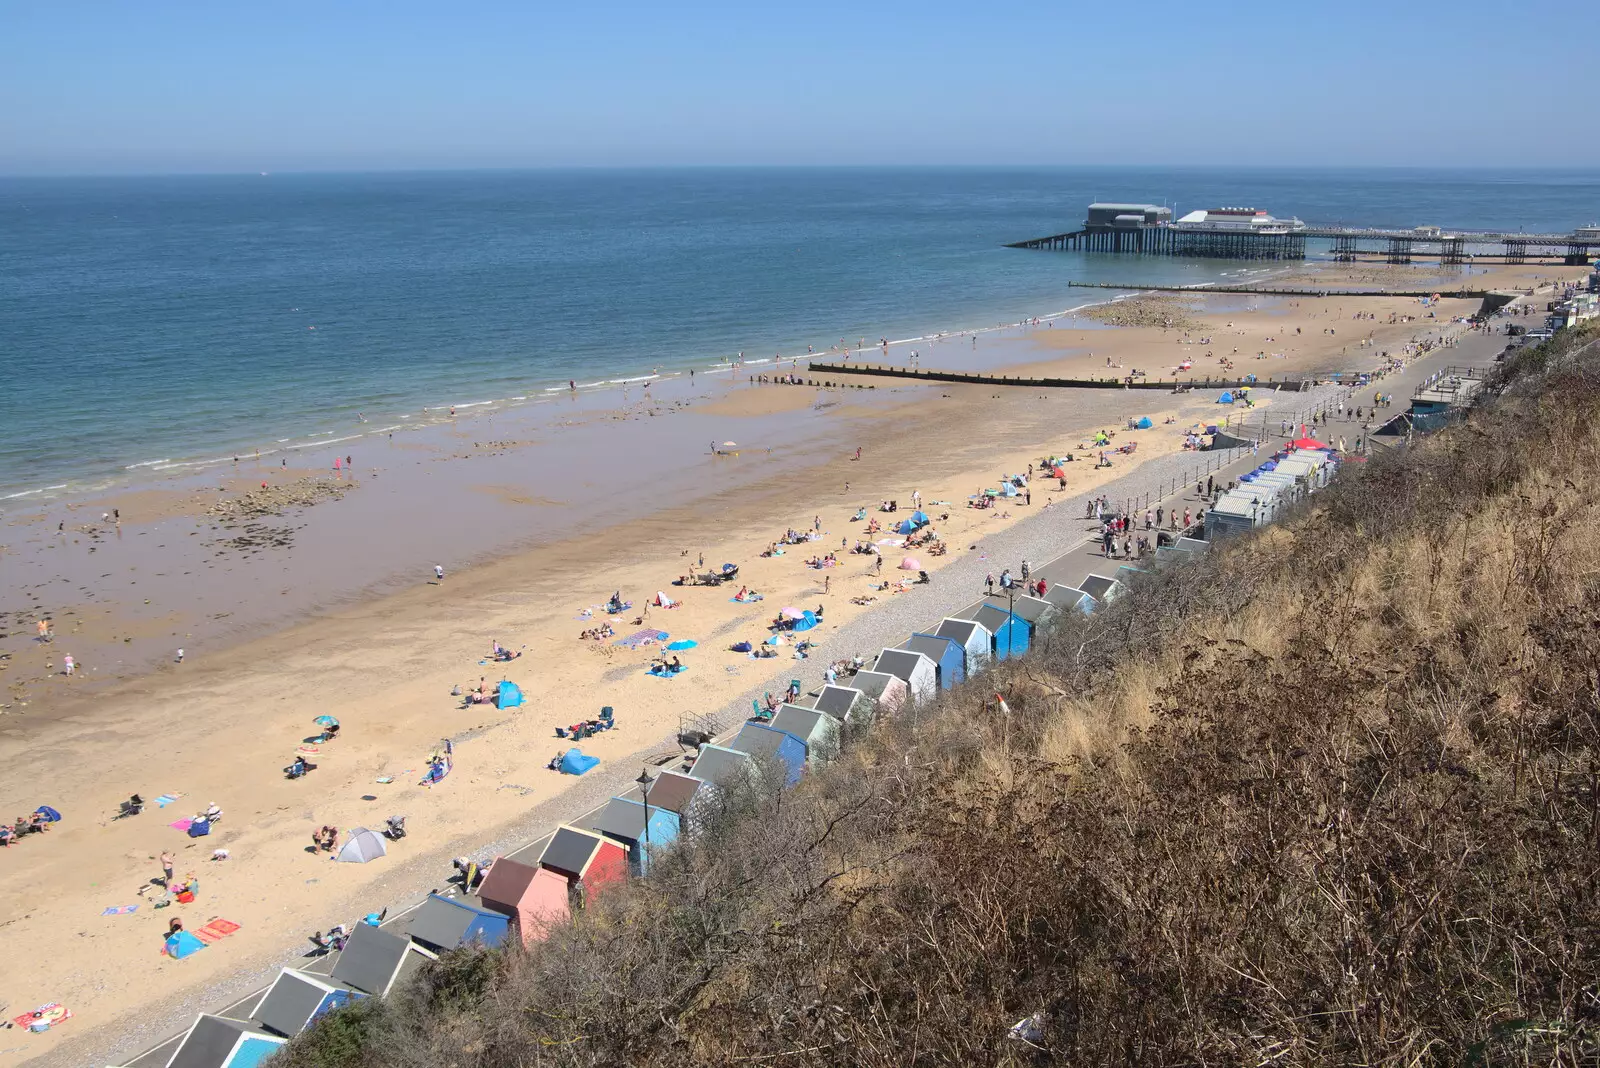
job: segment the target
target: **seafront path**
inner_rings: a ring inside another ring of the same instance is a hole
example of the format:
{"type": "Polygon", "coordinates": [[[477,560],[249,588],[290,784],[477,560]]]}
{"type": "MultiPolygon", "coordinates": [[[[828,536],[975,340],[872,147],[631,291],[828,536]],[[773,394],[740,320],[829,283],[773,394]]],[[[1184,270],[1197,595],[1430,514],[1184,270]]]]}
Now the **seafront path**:
{"type": "MultiPolygon", "coordinates": [[[[836,630],[823,632],[812,659],[767,661],[774,669],[718,710],[704,709],[731,734],[744,722],[752,701],[783,690],[794,677],[811,693],[820,687],[829,662],[860,653],[869,658],[981,600],[986,575],[1009,567],[1015,576],[1026,558],[1036,579],[1075,586],[1093,572],[1112,576],[1120,561],[1101,556],[1097,522],[1084,517],[1084,497],[1073,495],[1070,490],[1047,509],[1040,499],[1030,515],[1004,530],[950,550],[955,558],[937,571],[933,582],[893,596],[836,630]]],[[[1446,366],[1489,367],[1507,342],[1504,335],[1464,331],[1454,344],[1442,346],[1371,386],[1358,389],[1331,385],[1280,395],[1263,410],[1270,435],[1257,454],[1249,448],[1216,453],[1184,452],[1148,460],[1095,492],[1114,502],[1147,500],[1150,507],[1203,510],[1194,483],[1208,474],[1224,483],[1256,468],[1282,440],[1277,429],[1285,419],[1296,429],[1316,412],[1330,412],[1325,434],[1353,445],[1360,425],[1335,416],[1339,400],[1368,407],[1375,388],[1395,396],[1387,417],[1403,412],[1413,391],[1427,376],[1446,366]]],[[[247,1020],[281,966],[327,975],[336,957],[305,958],[305,931],[285,932],[281,959],[250,967],[201,995],[177,999],[122,1032],[68,1041],[37,1060],[40,1065],[118,1064],[133,1068],[162,1068],[199,1012],[247,1020]]],[[[507,856],[533,864],[559,823],[584,826],[612,796],[639,798],[636,779],[644,767],[677,767],[684,753],[671,737],[652,739],[628,758],[608,762],[573,783],[560,795],[530,809],[514,828],[472,850],[475,857],[507,856]]],[[[402,934],[431,889],[448,892],[449,856],[416,858],[374,888],[373,910],[390,907],[385,926],[402,934]]],[[[471,760],[471,732],[454,738],[460,760],[471,760]]],[[[1002,502],[1002,507],[1019,508],[1020,497],[1002,502]]],[[[1144,503],[1133,511],[1141,520],[1144,503]]]]}

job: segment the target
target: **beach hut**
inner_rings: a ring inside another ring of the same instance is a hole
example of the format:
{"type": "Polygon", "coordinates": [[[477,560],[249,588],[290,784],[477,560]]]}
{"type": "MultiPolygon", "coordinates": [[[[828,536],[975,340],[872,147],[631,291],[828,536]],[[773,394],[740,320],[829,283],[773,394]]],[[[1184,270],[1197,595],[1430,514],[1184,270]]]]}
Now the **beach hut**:
{"type": "Polygon", "coordinates": [[[1259,505],[1257,501],[1230,493],[1224,494],[1205,514],[1208,540],[1215,539],[1249,531],[1257,524],[1259,505]]]}
{"type": "Polygon", "coordinates": [[[913,634],[900,648],[922,654],[934,663],[938,685],[942,689],[951,689],[966,678],[965,664],[966,654],[964,646],[954,639],[923,632],[913,634]]]}
{"type": "Polygon", "coordinates": [[[490,948],[499,946],[509,935],[509,918],[504,913],[475,905],[465,900],[432,894],[409,920],[408,935],[412,940],[436,952],[452,950],[471,943],[479,943],[490,948]]]}
{"type": "Polygon", "coordinates": [[[427,961],[437,959],[434,953],[394,933],[360,922],[352,931],[331,972],[331,978],[336,982],[376,996],[386,996],[399,980],[417,972],[427,961]]]}
{"type": "Polygon", "coordinates": [[[830,684],[823,687],[813,705],[815,709],[826,713],[841,722],[871,721],[872,700],[860,690],[853,687],[830,684]]]}
{"type": "Polygon", "coordinates": [[[852,684],[873,703],[873,715],[878,716],[892,716],[903,708],[909,698],[909,689],[905,681],[890,673],[867,670],[860,670],[852,678],[852,684]]]}
{"type": "Polygon", "coordinates": [[[680,835],[691,836],[704,822],[707,806],[714,804],[718,788],[715,784],[688,774],[672,771],[660,771],[649,786],[646,796],[650,805],[677,814],[680,822],[680,835]]]}
{"type": "Polygon", "coordinates": [[[565,921],[570,914],[569,885],[565,876],[549,869],[529,865],[505,858],[499,858],[493,863],[478,892],[480,902],[486,907],[507,916],[516,926],[518,935],[524,947],[543,939],[550,925],[565,921]]]}
{"type": "Polygon", "coordinates": [[[297,1035],[325,1013],[368,995],[326,978],[295,969],[282,970],[255,1009],[251,1019],[266,1029],[291,1038],[297,1035]]]}
{"type": "Polygon", "coordinates": [[[823,763],[837,755],[841,722],[824,711],[784,703],[779,709],[771,721],[772,728],[800,738],[806,745],[807,762],[815,764],[823,763]]]}
{"type": "Polygon", "coordinates": [[[1139,576],[1148,574],[1147,569],[1126,565],[1120,565],[1115,574],[1116,579],[1119,585],[1125,588],[1130,588],[1133,581],[1139,576]]]}
{"type": "Polygon", "coordinates": [[[1020,616],[1003,607],[985,603],[978,607],[973,618],[994,636],[994,656],[1001,661],[1025,653],[1028,647],[1031,635],[1030,625],[1020,616]]]}
{"type": "Polygon", "coordinates": [[[363,827],[354,829],[345,843],[334,857],[335,861],[353,863],[365,863],[386,855],[386,843],[381,834],[363,827]]]}
{"type": "Polygon", "coordinates": [[[172,1055],[165,1063],[167,1068],[258,1068],[287,1043],[287,1039],[269,1033],[250,1023],[202,1013],[185,1035],[172,1055]]]}
{"type": "Polygon", "coordinates": [[[682,821],[675,811],[647,805],[640,801],[614,796],[599,812],[585,822],[588,828],[620,843],[628,853],[630,871],[634,874],[648,873],[651,861],[649,853],[666,847],[678,838],[682,821]]]}
{"type": "Polygon", "coordinates": [[[1061,610],[1076,610],[1084,614],[1092,613],[1098,602],[1093,597],[1081,589],[1063,584],[1058,584],[1049,588],[1044,599],[1061,610]]]}
{"type": "Polygon", "coordinates": [[[582,895],[584,901],[591,901],[607,886],[625,881],[629,874],[628,852],[618,843],[599,834],[569,825],[561,825],[538,858],[540,866],[566,877],[571,888],[582,895]]]}
{"type": "Polygon", "coordinates": [[[1195,552],[1204,552],[1209,550],[1211,544],[1208,540],[1185,537],[1180,537],[1174,544],[1174,548],[1195,552]]]}
{"type": "Polygon", "coordinates": [[[1016,597],[1011,606],[1012,611],[1030,625],[1030,633],[1036,633],[1039,627],[1046,622],[1056,607],[1046,599],[1024,595],[1016,597]]]}
{"type": "Polygon", "coordinates": [[[724,789],[732,788],[741,783],[752,781],[754,766],[749,753],[708,743],[700,747],[689,773],[695,777],[724,789]]]}
{"type": "Polygon", "coordinates": [[[729,743],[731,748],[748,754],[758,764],[765,760],[777,759],[784,766],[784,785],[792,786],[801,778],[808,756],[808,748],[804,740],[788,732],[758,723],[746,723],[729,743]]]}
{"type": "Polygon", "coordinates": [[[936,635],[955,641],[963,647],[966,675],[970,677],[988,666],[993,658],[993,636],[980,624],[974,620],[946,617],[935,630],[936,635]]]}
{"type": "Polygon", "coordinates": [[[1114,579],[1097,574],[1090,574],[1079,584],[1079,588],[1101,603],[1109,603],[1126,591],[1123,585],[1114,579]]]}
{"type": "Polygon", "coordinates": [[[880,652],[873,670],[894,675],[905,681],[911,700],[921,700],[933,696],[938,688],[938,675],[935,662],[920,652],[901,649],[885,649],[880,652]]]}

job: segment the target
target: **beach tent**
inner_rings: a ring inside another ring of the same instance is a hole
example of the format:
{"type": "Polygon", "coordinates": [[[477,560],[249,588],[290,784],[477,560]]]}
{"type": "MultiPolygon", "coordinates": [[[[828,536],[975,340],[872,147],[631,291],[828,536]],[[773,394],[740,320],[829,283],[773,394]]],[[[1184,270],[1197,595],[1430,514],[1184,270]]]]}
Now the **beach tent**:
{"type": "Polygon", "coordinates": [[[873,670],[895,675],[905,681],[911,700],[920,700],[932,697],[939,687],[936,663],[920,652],[898,649],[883,649],[874,665],[873,670]]]}
{"type": "Polygon", "coordinates": [[[1011,610],[1030,625],[1030,634],[1036,631],[1049,617],[1055,611],[1055,606],[1046,599],[1042,599],[1027,595],[1016,596],[1012,604],[1011,610]]]}
{"type": "Polygon", "coordinates": [[[595,816],[585,821],[588,829],[596,831],[620,843],[627,850],[631,872],[637,874],[648,872],[651,861],[650,853],[670,845],[679,835],[682,820],[676,812],[652,806],[627,798],[613,797],[595,816]]]}
{"type": "Polygon", "coordinates": [[[1114,579],[1096,574],[1090,574],[1079,584],[1079,588],[1101,603],[1109,603],[1126,591],[1123,585],[1114,579]]]}
{"type": "Polygon", "coordinates": [[[579,748],[570,748],[562,757],[558,764],[561,774],[582,775],[596,766],[600,763],[599,758],[583,754],[579,748]]]}
{"type": "Polygon", "coordinates": [[[804,610],[799,617],[794,619],[792,630],[799,632],[809,631],[818,625],[818,621],[814,612],[810,610],[804,610]]]}
{"type": "Polygon", "coordinates": [[[202,949],[206,948],[206,943],[202,942],[192,933],[180,930],[169,936],[165,941],[164,952],[170,957],[177,959],[183,959],[202,949]]]}
{"type": "Polygon", "coordinates": [[[861,669],[852,678],[852,684],[873,702],[874,716],[891,716],[902,709],[909,697],[909,689],[905,681],[889,673],[861,669]]]}
{"type": "Polygon", "coordinates": [[[680,835],[691,836],[699,826],[703,826],[706,806],[714,804],[718,786],[691,775],[672,771],[661,771],[649,786],[646,796],[650,805],[677,814],[680,821],[680,835]]]}
{"type": "Polygon", "coordinates": [[[785,731],[757,723],[746,723],[729,743],[731,748],[747,754],[758,764],[764,760],[775,759],[781,762],[784,768],[784,786],[792,786],[801,778],[808,756],[808,747],[803,739],[785,731]]]}
{"type": "Polygon", "coordinates": [[[973,614],[973,618],[994,636],[994,651],[996,659],[1003,660],[1026,653],[1031,637],[1031,627],[1022,617],[1002,607],[984,602],[973,614]]]}
{"type": "Polygon", "coordinates": [[[692,776],[725,789],[731,788],[742,782],[752,781],[754,766],[748,753],[708,743],[700,747],[690,771],[692,776]]]}
{"type": "Polygon", "coordinates": [[[52,807],[47,805],[42,805],[37,807],[34,811],[42,816],[46,822],[53,823],[60,822],[63,818],[59,811],[52,807]]]}
{"type": "Polygon", "coordinates": [[[365,863],[386,855],[386,845],[382,835],[364,827],[353,830],[345,844],[340,849],[334,859],[340,862],[365,863]]]}
{"type": "Polygon", "coordinates": [[[518,934],[524,946],[543,939],[551,925],[564,921],[570,915],[569,886],[565,876],[544,868],[500,857],[491,866],[478,892],[480,902],[486,907],[509,917],[516,925],[518,934]]]}
{"type": "Polygon", "coordinates": [[[508,915],[474,905],[466,900],[431,894],[410,920],[408,934],[411,939],[434,951],[447,951],[475,942],[491,948],[499,946],[509,934],[508,915]]]}
{"type": "Polygon", "coordinates": [[[970,677],[988,666],[993,658],[993,636],[980,624],[974,620],[946,617],[935,630],[936,635],[953,640],[963,647],[966,675],[970,677]]]}
{"type": "Polygon", "coordinates": [[[870,720],[872,700],[860,690],[850,686],[828,684],[823,687],[813,705],[814,708],[827,714],[841,722],[854,722],[860,719],[870,720]]]}
{"type": "Polygon", "coordinates": [[[793,735],[805,743],[807,761],[814,764],[825,762],[837,755],[840,730],[840,721],[820,710],[785,703],[779,709],[771,721],[772,728],[793,735]]]}
{"type": "Polygon", "coordinates": [[[201,1014],[183,1038],[170,1058],[165,1062],[166,1068],[258,1068],[287,1043],[285,1038],[270,1034],[248,1022],[234,1020],[210,1014],[201,1014]]]}
{"type": "Polygon", "coordinates": [[[364,923],[357,923],[352,931],[331,972],[334,981],[376,996],[386,996],[400,979],[412,975],[428,961],[437,959],[436,954],[390,931],[364,923]]]}
{"type": "Polygon", "coordinates": [[[504,709],[520,706],[524,701],[523,693],[518,685],[503,679],[499,685],[497,699],[497,708],[504,709]]]}
{"type": "Polygon", "coordinates": [[[566,877],[574,891],[581,892],[583,901],[591,901],[607,886],[625,881],[629,874],[628,852],[619,844],[599,834],[569,825],[561,825],[539,857],[540,866],[566,877]]]}
{"type": "Polygon", "coordinates": [[[964,646],[952,638],[942,637],[931,633],[919,632],[913,634],[900,648],[922,654],[934,663],[937,683],[941,689],[951,689],[966,678],[965,666],[966,654],[964,646]]]}
{"type": "Polygon", "coordinates": [[[1234,397],[1232,393],[1224,391],[1217,399],[1217,403],[1230,404],[1234,403],[1234,397]]]}
{"type": "Polygon", "coordinates": [[[252,1013],[252,1019],[266,1029],[290,1038],[299,1034],[324,1014],[367,995],[326,978],[295,969],[284,968],[252,1013]]]}
{"type": "Polygon", "coordinates": [[[1153,424],[1149,417],[1140,417],[1135,424],[1136,428],[1141,429],[1148,429],[1152,428],[1153,424]]]}
{"type": "Polygon", "coordinates": [[[1096,600],[1083,590],[1063,584],[1058,584],[1048,589],[1045,600],[1062,610],[1076,609],[1084,614],[1092,613],[1097,604],[1096,600]]]}
{"type": "Polygon", "coordinates": [[[1208,432],[1214,435],[1209,444],[1204,447],[1208,451],[1221,450],[1244,447],[1252,445],[1251,441],[1224,433],[1218,432],[1214,427],[1208,432]]]}

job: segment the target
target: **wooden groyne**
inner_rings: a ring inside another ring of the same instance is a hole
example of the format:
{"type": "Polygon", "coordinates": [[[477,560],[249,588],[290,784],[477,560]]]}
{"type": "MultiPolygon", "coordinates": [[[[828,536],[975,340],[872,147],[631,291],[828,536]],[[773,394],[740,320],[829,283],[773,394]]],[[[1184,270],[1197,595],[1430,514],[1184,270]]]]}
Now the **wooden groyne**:
{"type": "Polygon", "coordinates": [[[1435,289],[1411,290],[1377,289],[1331,289],[1281,288],[1249,285],[1239,286],[1194,285],[1188,286],[1167,286],[1098,282],[1068,281],[1069,287],[1148,292],[1168,292],[1201,295],[1219,293],[1323,298],[1336,297],[1431,297],[1436,294],[1444,298],[1467,299],[1484,298],[1490,294],[1487,290],[1447,290],[1435,289]]]}
{"type": "Polygon", "coordinates": [[[1120,389],[1177,391],[1181,389],[1222,390],[1241,388],[1300,391],[1313,381],[1308,378],[1260,379],[1256,380],[1213,378],[1064,378],[997,375],[859,363],[826,363],[813,361],[808,366],[808,375],[828,374],[880,376],[923,382],[1035,388],[1120,389]]]}

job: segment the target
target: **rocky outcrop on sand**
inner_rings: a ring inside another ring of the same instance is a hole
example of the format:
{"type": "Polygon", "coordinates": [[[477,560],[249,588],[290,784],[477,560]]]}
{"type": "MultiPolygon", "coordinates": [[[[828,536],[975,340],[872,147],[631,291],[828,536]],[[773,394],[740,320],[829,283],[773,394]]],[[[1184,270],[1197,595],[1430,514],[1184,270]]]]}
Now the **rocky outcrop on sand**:
{"type": "Polygon", "coordinates": [[[1187,302],[1171,296],[1148,294],[1119,301],[1084,308],[1078,311],[1078,315],[1110,326],[1127,327],[1150,327],[1191,331],[1207,329],[1206,324],[1193,316],[1187,302]]]}
{"type": "Polygon", "coordinates": [[[307,507],[327,500],[339,498],[359,484],[353,481],[335,481],[327,478],[305,477],[292,482],[248,491],[240,496],[219,501],[207,508],[205,514],[210,517],[226,521],[254,519],[282,514],[289,510],[307,507]]]}

